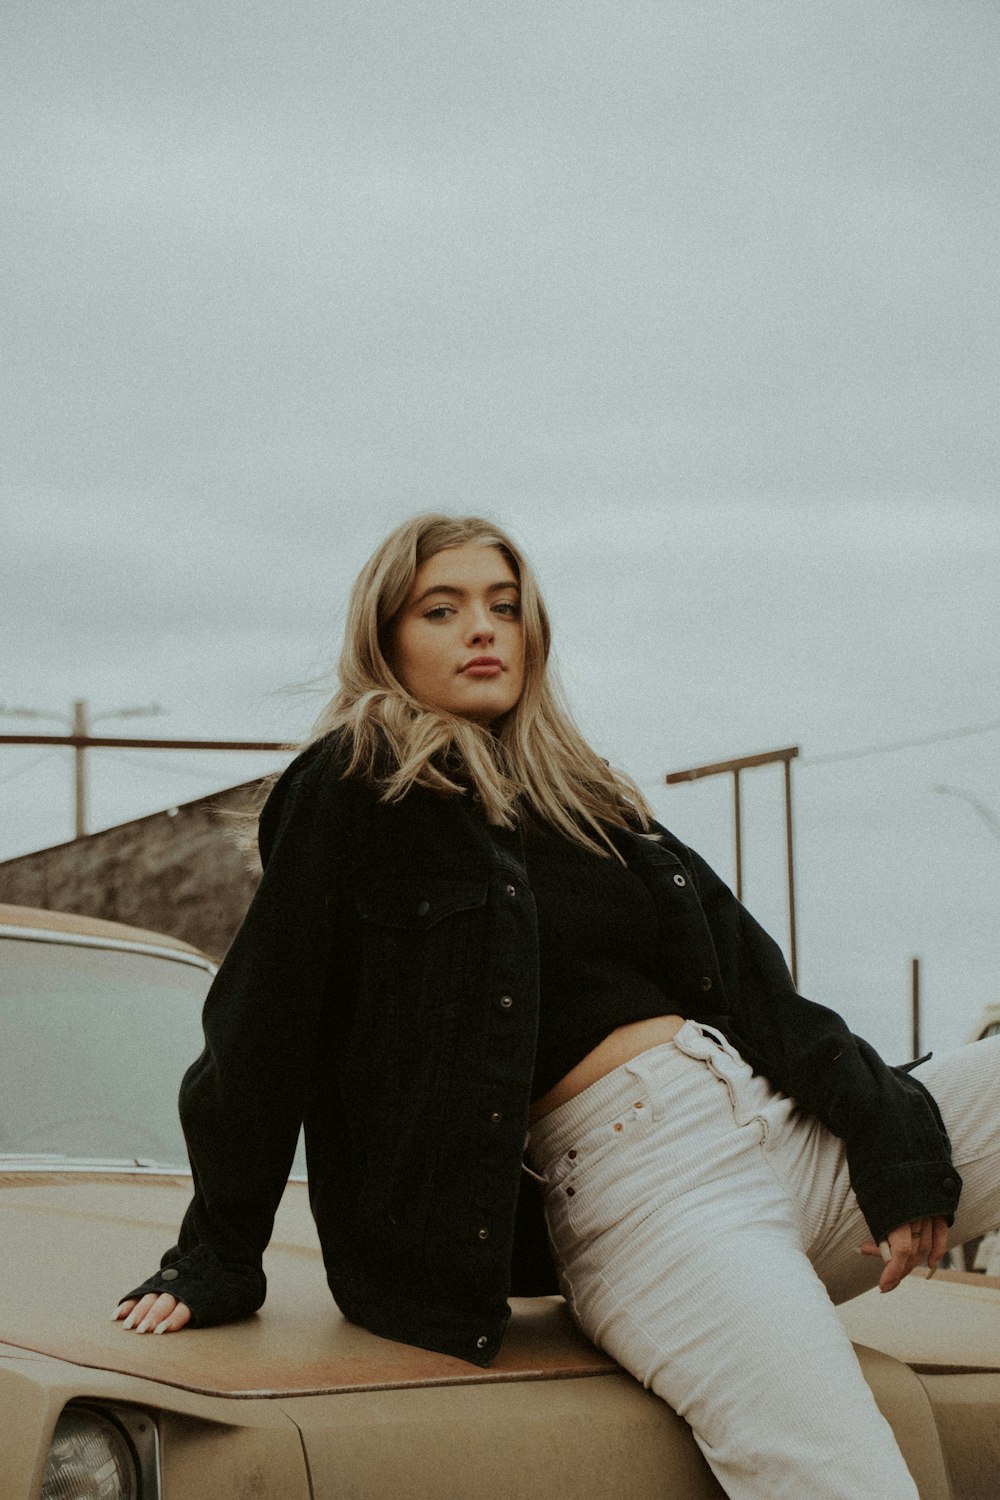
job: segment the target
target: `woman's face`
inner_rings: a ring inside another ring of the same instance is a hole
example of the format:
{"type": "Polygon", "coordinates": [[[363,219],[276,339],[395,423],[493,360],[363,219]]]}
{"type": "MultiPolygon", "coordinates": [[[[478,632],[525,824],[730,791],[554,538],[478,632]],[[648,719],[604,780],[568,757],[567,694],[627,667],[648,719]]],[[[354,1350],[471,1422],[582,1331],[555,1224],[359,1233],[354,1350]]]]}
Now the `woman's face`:
{"type": "Polygon", "coordinates": [[[418,567],[410,595],[393,625],[389,659],[395,674],[410,694],[429,706],[490,726],[516,704],[523,688],[524,652],[519,590],[515,574],[500,549],[489,545],[466,544],[438,552],[418,567]]]}

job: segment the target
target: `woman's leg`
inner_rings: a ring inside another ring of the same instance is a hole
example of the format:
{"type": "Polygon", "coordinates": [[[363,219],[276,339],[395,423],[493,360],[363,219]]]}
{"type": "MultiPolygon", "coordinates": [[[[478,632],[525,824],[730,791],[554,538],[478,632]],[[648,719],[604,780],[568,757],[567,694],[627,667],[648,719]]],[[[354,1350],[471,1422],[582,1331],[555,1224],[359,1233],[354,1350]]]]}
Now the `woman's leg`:
{"type": "Polygon", "coordinates": [[[548,1178],[547,1213],[567,1298],[585,1332],[685,1418],[724,1490],[736,1500],[853,1500],[866,1493],[888,1500],[915,1500],[916,1490],[892,1434],[875,1403],[830,1300],[804,1254],[796,1205],[773,1171],[764,1148],[773,1091],[730,1050],[689,1022],[674,1040],[610,1075],[547,1118],[532,1133],[531,1164],[548,1178]]]}

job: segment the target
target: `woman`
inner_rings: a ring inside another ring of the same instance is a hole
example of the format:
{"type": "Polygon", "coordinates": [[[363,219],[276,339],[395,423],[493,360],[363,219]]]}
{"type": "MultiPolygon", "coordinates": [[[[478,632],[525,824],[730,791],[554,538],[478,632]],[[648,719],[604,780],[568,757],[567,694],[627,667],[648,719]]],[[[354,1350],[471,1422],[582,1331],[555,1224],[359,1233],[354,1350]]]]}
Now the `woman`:
{"type": "Polygon", "coordinates": [[[259,820],[264,877],[205,1003],[206,1049],[184,1078],[179,1102],[193,1169],[195,1194],[160,1271],[122,1300],[116,1315],[129,1330],[164,1333],[248,1316],[265,1300],[261,1259],[304,1123],[311,1199],[331,1290],[345,1315],[378,1333],[488,1365],[497,1352],[509,1314],[506,1296],[551,1293],[559,1285],[585,1332],[684,1415],[730,1496],[915,1496],[888,1424],[879,1415],[831,1304],[876,1283],[888,1291],[923,1258],[935,1268],[947,1244],[1000,1221],[995,1050],[987,1043],[913,1073],[890,1069],[830,1011],[797,996],[777,948],[700,858],[655,823],[638,788],[588,748],[557,699],[548,670],[549,622],[526,561],[511,539],[485,521],[429,515],[400,526],[377,550],[354,585],[337,693],[310,742],[274,784],[259,820]]]}

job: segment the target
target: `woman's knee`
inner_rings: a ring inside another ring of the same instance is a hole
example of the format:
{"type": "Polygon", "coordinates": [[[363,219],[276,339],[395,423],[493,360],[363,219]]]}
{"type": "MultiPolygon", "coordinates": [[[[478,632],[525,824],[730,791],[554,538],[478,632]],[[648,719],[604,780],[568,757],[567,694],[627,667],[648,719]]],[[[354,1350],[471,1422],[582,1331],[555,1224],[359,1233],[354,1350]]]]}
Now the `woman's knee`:
{"type": "Polygon", "coordinates": [[[993,1154],[1000,1155],[1000,1036],[985,1039],[924,1063],[914,1070],[914,1075],[930,1090],[938,1104],[952,1143],[953,1156],[960,1171],[962,1161],[971,1161],[993,1154]]]}

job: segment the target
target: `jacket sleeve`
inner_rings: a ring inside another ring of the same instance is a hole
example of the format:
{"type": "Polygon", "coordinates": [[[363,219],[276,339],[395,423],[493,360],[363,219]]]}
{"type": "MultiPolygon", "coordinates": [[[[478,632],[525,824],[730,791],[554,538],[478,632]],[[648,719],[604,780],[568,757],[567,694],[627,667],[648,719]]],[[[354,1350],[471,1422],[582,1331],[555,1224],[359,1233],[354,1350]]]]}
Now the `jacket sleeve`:
{"type": "Polygon", "coordinates": [[[778,946],[701,857],[688,850],[685,855],[712,934],[730,1001],[736,1042],[752,1066],[844,1140],[851,1183],[875,1241],[883,1240],[889,1231],[919,1216],[942,1215],[952,1224],[962,1182],[951,1161],[949,1139],[936,1102],[930,1092],[904,1068],[889,1067],[866,1041],[852,1033],[839,1014],[798,994],[778,946]]]}
{"type": "Polygon", "coordinates": [[[205,1048],[183,1077],[178,1103],[194,1180],[194,1195],[183,1220],[177,1245],[166,1252],[158,1272],[126,1296],[168,1292],[189,1305],[194,1327],[226,1322],[251,1314],[264,1302],[266,1283],[261,1262],[290,1169],[312,1082],[314,1043],[334,957],[334,917],[345,855],[345,790],[328,743],[320,740],[293,761],[276,783],[261,813],[259,836],[264,873],[248,910],[210,989],[203,1012],[205,1048]]]}

